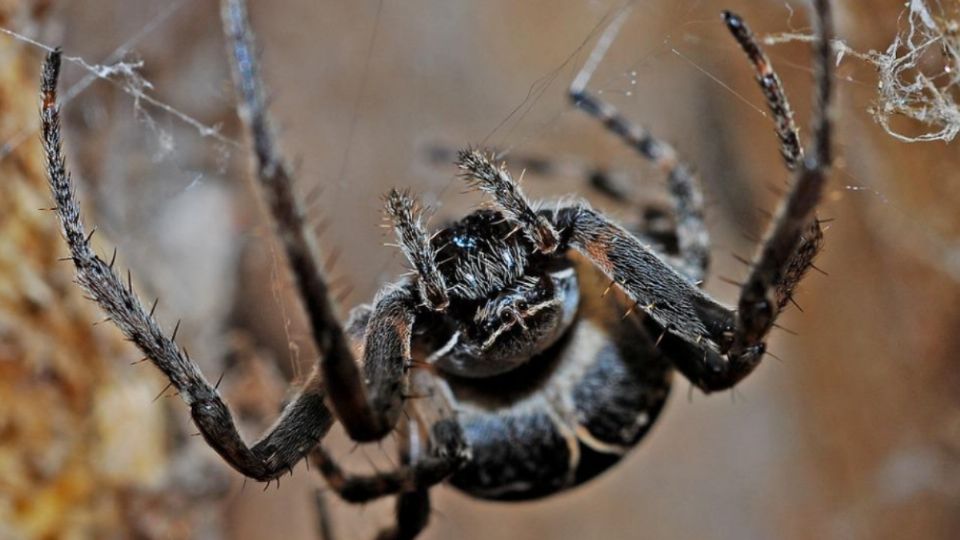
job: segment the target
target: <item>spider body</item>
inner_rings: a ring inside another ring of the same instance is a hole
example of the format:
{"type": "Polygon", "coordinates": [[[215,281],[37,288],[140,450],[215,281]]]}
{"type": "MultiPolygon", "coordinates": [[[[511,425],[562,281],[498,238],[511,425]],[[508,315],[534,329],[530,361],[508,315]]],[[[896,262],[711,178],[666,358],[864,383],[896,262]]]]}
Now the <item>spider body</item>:
{"type": "MultiPolygon", "coordinates": [[[[532,241],[514,230],[502,212],[482,209],[432,235],[431,244],[441,262],[438,267],[450,292],[448,306],[439,314],[422,301],[415,309],[411,345],[415,365],[434,365],[458,417],[465,449],[470,448],[470,459],[449,480],[454,486],[476,497],[514,501],[545,496],[588,480],[618,461],[653,424],[669,392],[672,370],[669,360],[651,346],[650,332],[636,317],[623,318],[628,306],[621,294],[603,294],[606,281],[587,263],[567,250],[544,254],[537,251],[532,241]]],[[[374,307],[362,306],[352,314],[351,332],[359,342],[366,334],[365,323],[374,307]]],[[[421,288],[406,281],[396,286],[414,299],[421,288]]]]}
{"type": "Polygon", "coordinates": [[[816,84],[810,156],[804,155],[786,96],[771,66],[740,17],[724,12],[726,25],[748,56],[774,118],[783,156],[794,178],[750,267],[735,309],[724,306],[700,289],[709,267],[709,245],[698,178],[671,148],[587,90],[588,81],[624,19],[623,11],[612,23],[569,88],[571,101],[665,173],[673,208],[666,212],[642,205],[634,209],[639,225],[625,228],[578,199],[547,207],[530,202],[505,168],[478,151],[461,151],[456,162],[467,182],[493,199],[493,209],[479,210],[431,235],[426,229],[421,206],[410,194],[392,190],[384,208],[414,274],[380,290],[372,303],[354,309],[345,325],[337,317],[315,243],[288,167],[275,146],[243,0],[224,0],[222,12],[239,100],[238,110],[250,133],[256,159],[256,175],[274,219],[321,356],[310,376],[267,433],[251,445],[242,440],[226,403],[172,336],[167,336],[128,284],[90,246],[63,152],[57,91],[61,52],[52,50],[43,66],[41,86],[41,135],[51,191],[79,283],[120,329],[170,379],[207,444],[240,473],[260,481],[273,481],[305,457],[314,463],[332,489],[346,501],[361,502],[396,494],[396,524],[380,538],[413,538],[425,527],[430,513],[429,488],[444,481],[472,495],[486,499],[517,500],[542,497],[585,482],[613,465],[649,431],[667,399],[674,369],[706,393],[731,388],[756,368],[766,350],[765,339],[820,249],[824,237],[815,214],[831,161],[831,20],[828,0],[814,0],[819,32],[814,49],[816,84]],[[368,475],[346,474],[320,443],[336,420],[356,442],[378,441],[397,431],[401,462],[395,470],[368,475]]]}

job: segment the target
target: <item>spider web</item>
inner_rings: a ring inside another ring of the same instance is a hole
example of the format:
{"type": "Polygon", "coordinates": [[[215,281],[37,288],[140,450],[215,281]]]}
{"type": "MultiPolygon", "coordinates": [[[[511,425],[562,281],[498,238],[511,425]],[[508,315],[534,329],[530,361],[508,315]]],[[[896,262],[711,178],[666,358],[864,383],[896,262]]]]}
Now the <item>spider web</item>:
{"type": "MultiPolygon", "coordinates": [[[[956,101],[960,87],[960,5],[949,0],[944,3],[936,0],[910,0],[900,17],[902,27],[884,51],[859,52],[839,39],[834,45],[838,53],[838,64],[844,55],[853,56],[874,66],[877,72],[877,93],[875,104],[869,109],[874,118],[890,136],[904,142],[952,141],[960,131],[960,107],[956,101]],[[916,121],[922,128],[893,125],[898,117],[916,121]]],[[[764,40],[768,45],[794,41],[810,41],[810,36],[788,33],[769,37],[764,40]]]]}

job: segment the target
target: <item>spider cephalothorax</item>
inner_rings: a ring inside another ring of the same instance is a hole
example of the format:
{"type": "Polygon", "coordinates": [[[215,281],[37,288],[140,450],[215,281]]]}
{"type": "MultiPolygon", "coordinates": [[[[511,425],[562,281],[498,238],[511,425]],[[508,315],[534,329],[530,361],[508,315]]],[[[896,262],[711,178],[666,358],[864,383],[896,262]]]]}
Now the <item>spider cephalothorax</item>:
{"type": "Polygon", "coordinates": [[[701,290],[710,259],[699,181],[672,149],[587,90],[588,81],[624,18],[615,19],[570,87],[572,101],[666,173],[673,209],[638,208],[639,223],[625,228],[577,199],[545,207],[528,201],[507,170],[478,151],[462,151],[456,160],[467,182],[491,198],[492,209],[479,210],[434,233],[427,231],[418,201],[396,190],[386,198],[386,211],[414,274],[382,289],[371,304],[356,307],[345,325],[337,318],[313,238],[294,190],[290,170],[274,145],[243,0],[224,0],[223,17],[243,119],[250,130],[257,162],[256,172],[279,232],[322,359],[270,430],[252,446],[241,440],[226,404],[184,351],[166,335],[130,287],[90,247],[63,154],[56,88],[60,64],[60,51],[52,51],[44,64],[41,91],[42,138],[52,194],[79,282],[125,334],[171,380],[207,443],[241,474],[268,483],[306,457],[316,464],[331,488],[348,501],[360,502],[397,494],[397,523],[382,538],[412,538],[425,527],[430,512],[429,489],[443,480],[477,497],[511,500],[541,497],[582,483],[614,464],[649,431],[665,402],[675,369],[706,392],[730,388],[753,370],[764,356],[766,336],[820,249],[823,234],[815,214],[830,164],[831,20],[828,0],[815,0],[819,34],[815,42],[816,93],[810,152],[804,155],[786,96],[771,66],[740,17],[725,11],[723,19],[753,64],[776,125],[786,165],[795,176],[744,282],[736,309],[727,308],[701,290]],[[355,442],[378,441],[396,430],[400,435],[401,464],[396,470],[367,476],[345,474],[320,443],[336,419],[355,442]]]}
{"type": "Polygon", "coordinates": [[[412,240],[407,232],[411,227],[403,219],[421,220],[416,214],[405,215],[392,212],[392,208],[407,204],[397,202],[407,196],[392,191],[388,199],[388,213],[394,218],[398,241],[416,269],[414,293],[430,311],[421,310],[414,326],[427,341],[422,348],[430,352],[426,361],[451,374],[466,377],[487,377],[501,374],[522,364],[554,343],[573,321],[578,306],[579,288],[573,268],[561,255],[543,253],[501,213],[495,210],[477,211],[439,231],[428,241],[412,240]],[[447,298],[441,307],[431,304],[424,292],[436,281],[446,284],[447,298]],[[431,258],[436,264],[417,264],[431,258]],[[425,253],[414,253],[422,245],[425,253]],[[426,276],[421,268],[430,268],[426,276]]]}

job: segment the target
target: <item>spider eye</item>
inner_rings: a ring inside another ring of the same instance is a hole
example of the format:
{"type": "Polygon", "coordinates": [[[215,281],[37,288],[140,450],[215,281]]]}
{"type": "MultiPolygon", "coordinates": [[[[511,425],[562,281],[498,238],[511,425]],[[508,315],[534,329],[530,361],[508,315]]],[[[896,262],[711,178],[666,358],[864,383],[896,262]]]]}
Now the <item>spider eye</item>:
{"type": "Polygon", "coordinates": [[[516,314],[513,310],[509,309],[504,309],[499,312],[499,318],[502,323],[507,323],[516,322],[517,318],[516,314]]]}
{"type": "Polygon", "coordinates": [[[519,311],[523,312],[527,311],[529,306],[527,302],[524,300],[520,300],[516,303],[516,307],[519,311]]]}

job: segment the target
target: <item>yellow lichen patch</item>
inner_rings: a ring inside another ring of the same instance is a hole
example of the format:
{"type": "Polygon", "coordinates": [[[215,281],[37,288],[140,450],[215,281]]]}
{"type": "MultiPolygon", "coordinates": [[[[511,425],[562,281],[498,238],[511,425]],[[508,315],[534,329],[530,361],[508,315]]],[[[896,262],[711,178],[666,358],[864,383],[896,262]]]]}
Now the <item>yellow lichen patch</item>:
{"type": "MultiPolygon", "coordinates": [[[[165,419],[162,413],[164,409],[152,400],[157,394],[157,383],[139,378],[106,386],[98,393],[94,410],[94,419],[98,436],[95,454],[99,461],[95,465],[106,481],[121,484],[133,479],[145,486],[159,487],[167,472],[165,465],[167,447],[165,419]]],[[[139,369],[151,369],[145,365],[139,369]]]]}
{"type": "MultiPolygon", "coordinates": [[[[129,366],[137,353],[111,325],[92,326],[101,316],[95,306],[82,298],[82,293],[73,283],[70,263],[56,260],[66,253],[53,213],[39,209],[52,206],[40,163],[40,149],[36,135],[30,132],[23,142],[0,160],[0,295],[0,538],[92,538],[109,531],[112,536],[128,536],[139,527],[127,510],[140,497],[154,496],[168,460],[169,427],[166,420],[168,401],[156,403],[151,399],[164,384],[155,369],[129,366]]],[[[20,133],[37,127],[37,73],[40,59],[35,49],[9,39],[0,45],[0,141],[16,141],[20,133]]]]}

